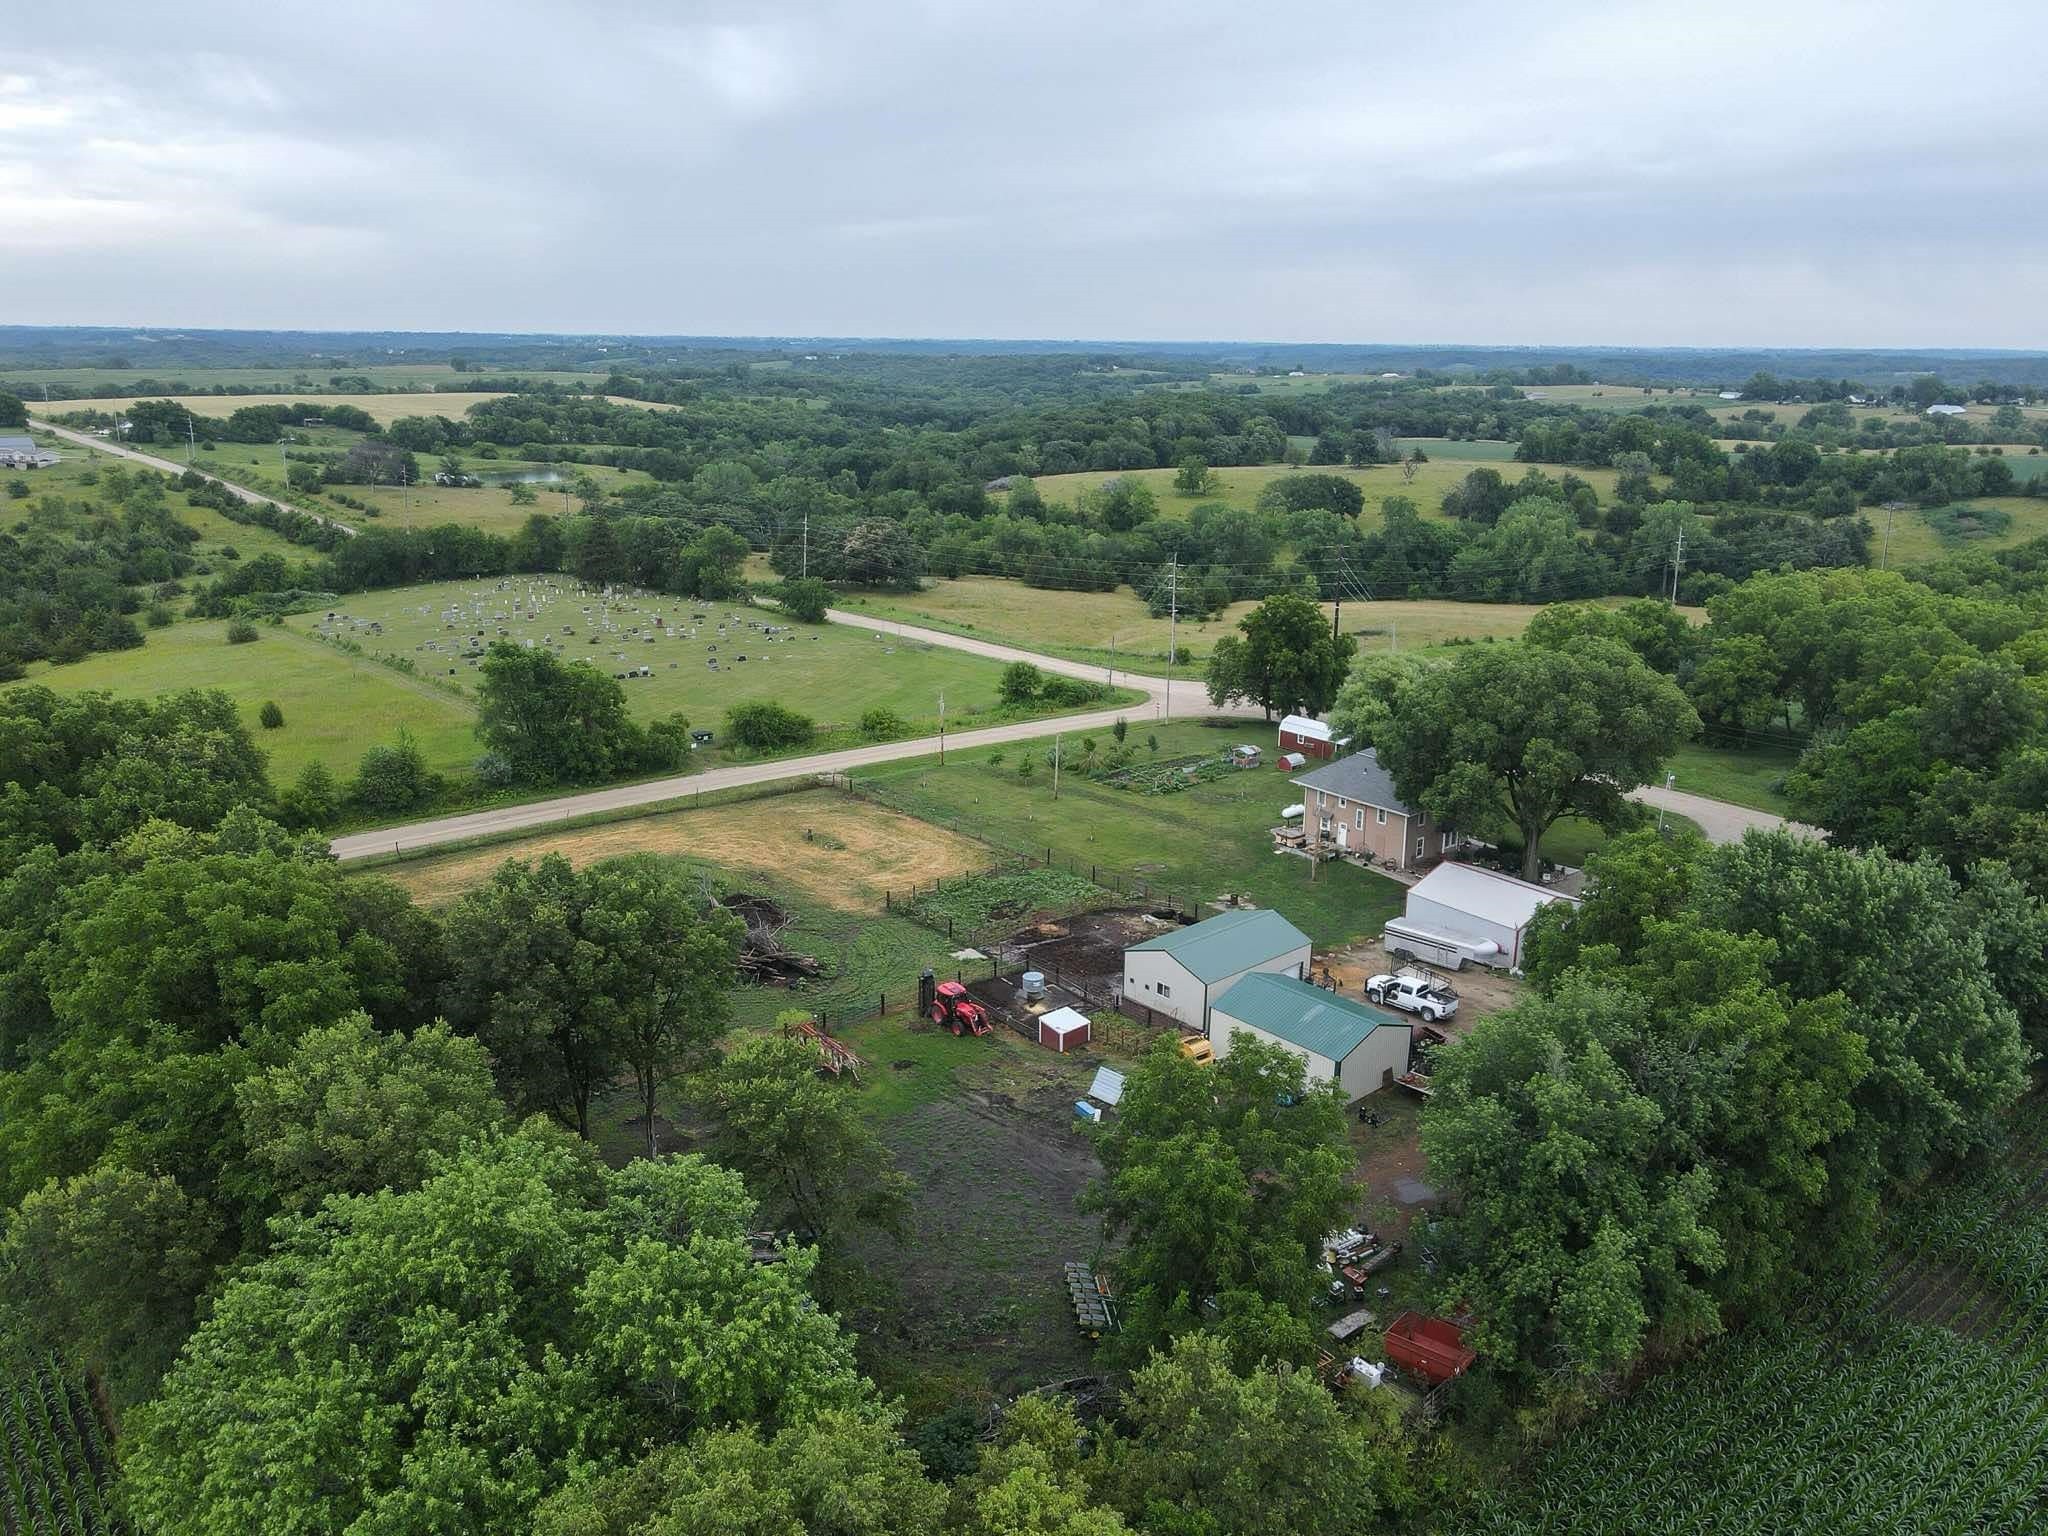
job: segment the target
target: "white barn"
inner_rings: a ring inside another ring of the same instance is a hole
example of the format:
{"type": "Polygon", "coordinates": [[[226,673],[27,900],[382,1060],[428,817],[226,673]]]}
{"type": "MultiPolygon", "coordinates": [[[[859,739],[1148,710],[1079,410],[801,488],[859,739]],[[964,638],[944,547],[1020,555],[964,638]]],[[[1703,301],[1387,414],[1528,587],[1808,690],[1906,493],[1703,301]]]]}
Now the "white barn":
{"type": "Polygon", "coordinates": [[[1384,932],[1385,948],[1456,967],[1468,959],[1499,968],[1520,968],[1523,936],[1536,911],[1558,900],[1578,905],[1578,899],[1498,872],[1463,863],[1445,862],[1409,889],[1403,916],[1389,921],[1384,932]]]}
{"type": "Polygon", "coordinates": [[[1218,1060],[1229,1055],[1235,1036],[1254,1038],[1289,1049],[1306,1060],[1306,1079],[1311,1085],[1334,1081],[1341,1085],[1347,1105],[1381,1089],[1407,1070],[1413,1030],[1403,1019],[1290,976],[1256,972],[1243,976],[1217,998],[1212,1011],[1211,1037],[1218,1060]]]}
{"type": "Polygon", "coordinates": [[[1121,1011],[1147,1021],[1162,1015],[1191,1030],[1207,1033],[1212,1003],[1238,979],[1250,972],[1278,972],[1300,978],[1306,974],[1311,952],[1310,939],[1272,909],[1233,910],[1126,948],[1121,1011]]]}

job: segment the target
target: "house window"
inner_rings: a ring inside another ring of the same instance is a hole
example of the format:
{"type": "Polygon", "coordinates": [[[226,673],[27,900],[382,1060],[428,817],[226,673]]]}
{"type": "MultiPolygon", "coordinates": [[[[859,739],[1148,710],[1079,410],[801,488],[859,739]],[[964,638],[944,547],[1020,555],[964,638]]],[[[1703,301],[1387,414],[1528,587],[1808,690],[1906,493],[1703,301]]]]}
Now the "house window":
{"type": "Polygon", "coordinates": [[[1348,802],[1344,797],[1338,797],[1337,801],[1337,805],[1340,810],[1347,808],[1348,802]]]}
{"type": "Polygon", "coordinates": [[[1415,854],[1418,859],[1424,857],[1426,852],[1426,837],[1419,835],[1416,842],[1415,854]]]}
{"type": "Polygon", "coordinates": [[[1159,996],[1166,997],[1170,997],[1171,995],[1169,986],[1165,982],[1161,982],[1156,985],[1156,991],[1159,996]]]}
{"type": "Polygon", "coordinates": [[[1354,825],[1356,830],[1362,831],[1364,826],[1364,811],[1361,809],[1355,813],[1355,818],[1354,825]]]}
{"type": "Polygon", "coordinates": [[[1376,808],[1376,824],[1383,826],[1387,823],[1387,813],[1385,809],[1381,808],[1376,808]]]}

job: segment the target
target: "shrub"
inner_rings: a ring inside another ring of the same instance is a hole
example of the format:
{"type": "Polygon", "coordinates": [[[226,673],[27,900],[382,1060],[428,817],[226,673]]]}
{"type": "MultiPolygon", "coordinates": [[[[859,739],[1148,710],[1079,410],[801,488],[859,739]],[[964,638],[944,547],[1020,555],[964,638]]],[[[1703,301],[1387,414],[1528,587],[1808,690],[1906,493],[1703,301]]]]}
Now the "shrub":
{"type": "Polygon", "coordinates": [[[253,624],[243,619],[237,619],[229,622],[226,629],[226,642],[231,645],[236,645],[254,642],[259,638],[259,632],[253,624]]]}
{"type": "Polygon", "coordinates": [[[860,718],[857,729],[862,737],[871,741],[885,741],[897,739],[908,733],[909,723],[895,711],[886,707],[876,707],[865,712],[860,718]]]}
{"type": "Polygon", "coordinates": [[[435,787],[422,755],[410,733],[401,728],[396,745],[371,747],[363,756],[351,786],[350,797],[359,806],[371,812],[404,812],[419,808],[432,797],[435,787]]]}
{"type": "Polygon", "coordinates": [[[27,498],[31,493],[31,485],[25,480],[18,477],[9,481],[6,488],[10,498],[19,500],[27,498]]]}
{"type": "Polygon", "coordinates": [[[273,700],[267,700],[261,706],[259,712],[259,722],[264,729],[277,729],[283,727],[285,720],[281,707],[273,700]]]}
{"type": "Polygon", "coordinates": [[[473,774],[478,783],[488,789],[500,789],[510,787],[518,782],[518,773],[512,761],[504,753],[492,750],[484,752],[477,758],[473,767],[473,774]]]}
{"type": "Polygon", "coordinates": [[[1063,708],[1071,708],[1099,701],[1109,693],[1104,685],[1067,677],[1056,676],[1045,679],[1037,699],[1042,704],[1063,708]]]}
{"type": "Polygon", "coordinates": [[[825,582],[818,578],[800,578],[784,582],[779,593],[782,610],[785,615],[800,622],[823,623],[833,594],[825,582]]]}
{"type": "Polygon", "coordinates": [[[1112,736],[1120,746],[1125,742],[1129,727],[1126,719],[1119,717],[1113,724],[1111,730],[1112,736]]]}
{"type": "Polygon", "coordinates": [[[1017,770],[1019,780],[1028,780],[1032,778],[1035,771],[1035,759],[1027,754],[1019,758],[1017,770]]]}
{"type": "Polygon", "coordinates": [[[1046,680],[1039,669],[1031,663],[1019,661],[1009,664],[1001,675],[998,686],[999,696],[1005,704],[1015,705],[1027,703],[1037,698],[1046,680]]]}
{"type": "Polygon", "coordinates": [[[733,705],[727,712],[727,732],[729,739],[746,751],[769,752],[805,745],[815,736],[816,727],[811,719],[772,701],[755,701],[733,705]]]}
{"type": "Polygon", "coordinates": [[[279,795],[280,814],[286,825],[298,829],[323,827],[331,823],[338,813],[338,793],[331,773],[323,763],[316,761],[307,765],[295,783],[279,795]]]}
{"type": "Polygon", "coordinates": [[[146,621],[151,628],[160,628],[169,626],[174,620],[173,610],[165,603],[160,601],[150,604],[145,613],[146,621]]]}

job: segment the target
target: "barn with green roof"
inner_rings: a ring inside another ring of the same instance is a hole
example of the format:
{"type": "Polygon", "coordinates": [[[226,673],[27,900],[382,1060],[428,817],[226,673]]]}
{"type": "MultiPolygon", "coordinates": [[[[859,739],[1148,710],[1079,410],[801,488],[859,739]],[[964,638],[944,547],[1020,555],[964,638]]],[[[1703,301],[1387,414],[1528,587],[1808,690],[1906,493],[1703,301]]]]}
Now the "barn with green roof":
{"type": "Polygon", "coordinates": [[[1251,1037],[1286,1048],[1305,1059],[1310,1084],[1334,1081],[1342,1086],[1347,1104],[1390,1085],[1395,1077],[1408,1069],[1412,1029],[1401,1017],[1290,976],[1254,972],[1241,977],[1215,999],[1211,1012],[1210,1036],[1218,1059],[1228,1056],[1234,1038],[1251,1037]]]}

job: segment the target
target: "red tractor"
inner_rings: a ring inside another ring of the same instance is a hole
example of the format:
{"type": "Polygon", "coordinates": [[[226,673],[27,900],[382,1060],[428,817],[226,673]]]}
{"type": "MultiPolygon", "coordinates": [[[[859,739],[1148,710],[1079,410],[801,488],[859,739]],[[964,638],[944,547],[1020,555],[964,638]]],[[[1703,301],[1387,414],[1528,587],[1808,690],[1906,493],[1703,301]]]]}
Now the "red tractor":
{"type": "Polygon", "coordinates": [[[937,984],[928,1015],[934,1023],[948,1027],[955,1036],[971,1033],[976,1036],[989,1035],[992,1025],[985,1007],[971,998],[960,981],[947,980],[937,984]]]}

